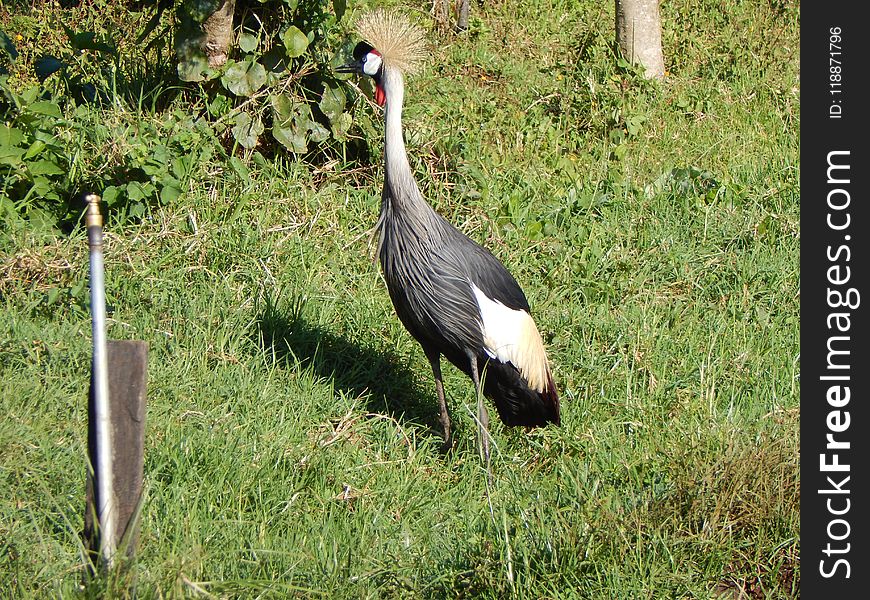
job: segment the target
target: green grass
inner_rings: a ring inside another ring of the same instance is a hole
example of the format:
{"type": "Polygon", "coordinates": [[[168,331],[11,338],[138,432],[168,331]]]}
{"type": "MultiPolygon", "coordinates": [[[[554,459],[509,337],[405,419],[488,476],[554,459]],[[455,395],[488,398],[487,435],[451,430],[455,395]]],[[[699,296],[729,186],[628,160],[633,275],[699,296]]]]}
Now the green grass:
{"type": "MultiPolygon", "coordinates": [[[[146,492],[138,559],[132,569],[140,597],[258,597],[707,598],[712,597],[793,598],[799,596],[799,158],[798,3],[668,2],[663,7],[667,83],[652,85],[617,64],[611,53],[612,5],[551,0],[473,3],[469,35],[436,39],[430,67],[407,83],[406,138],[421,187],[436,209],[502,259],[524,287],[549,350],[562,399],[563,427],[526,431],[492,425],[495,447],[491,492],[475,449],[472,384],[457,370],[444,368],[448,403],[456,425],[457,448],[443,455],[431,372],[421,350],[396,319],[369,243],[380,199],[382,149],[377,114],[360,102],[354,116],[372,115],[371,160],[304,162],[239,153],[248,170],[234,168],[217,155],[200,164],[183,196],[134,223],[108,225],[106,255],[110,338],[146,340],[149,345],[146,492]]],[[[12,220],[0,237],[0,597],[85,597],[120,580],[81,590],[90,322],[87,307],[87,242],[80,226],[67,235],[12,220]]],[[[189,99],[180,96],[171,109],[143,114],[119,104],[80,117],[108,149],[85,147],[79,170],[108,168],[108,158],[176,126],[189,99]]]]}

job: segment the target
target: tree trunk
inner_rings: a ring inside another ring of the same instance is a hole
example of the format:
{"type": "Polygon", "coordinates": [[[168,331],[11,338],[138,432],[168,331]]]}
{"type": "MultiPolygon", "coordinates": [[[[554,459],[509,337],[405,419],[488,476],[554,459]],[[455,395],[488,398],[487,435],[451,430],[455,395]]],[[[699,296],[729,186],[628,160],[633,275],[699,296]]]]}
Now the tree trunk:
{"type": "Polygon", "coordinates": [[[464,31],[468,29],[469,9],[469,0],[459,0],[459,11],[457,23],[457,29],[460,31],[464,31]]]}
{"type": "Polygon", "coordinates": [[[226,63],[233,36],[233,20],[235,5],[235,0],[224,0],[217,10],[203,22],[202,28],[205,35],[203,46],[210,67],[215,68],[219,67],[226,63]]]}
{"type": "Polygon", "coordinates": [[[659,7],[659,0],[615,0],[616,8],[616,35],[617,41],[625,57],[633,64],[639,64],[645,68],[645,73],[648,78],[662,79],[664,75],[664,64],[661,40],[661,21],[659,7]]]}

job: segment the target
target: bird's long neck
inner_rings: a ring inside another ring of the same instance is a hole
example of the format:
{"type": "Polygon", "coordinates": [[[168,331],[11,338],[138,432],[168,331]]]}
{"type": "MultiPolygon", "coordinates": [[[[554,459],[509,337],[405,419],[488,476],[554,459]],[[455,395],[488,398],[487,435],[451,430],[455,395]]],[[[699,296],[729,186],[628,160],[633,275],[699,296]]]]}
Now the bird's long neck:
{"type": "Polygon", "coordinates": [[[385,114],[385,185],[386,191],[385,198],[389,198],[393,205],[392,208],[400,210],[404,208],[419,204],[425,205],[410,167],[403,137],[402,114],[404,91],[404,83],[401,71],[387,67],[383,70],[380,83],[386,97],[385,114]]]}

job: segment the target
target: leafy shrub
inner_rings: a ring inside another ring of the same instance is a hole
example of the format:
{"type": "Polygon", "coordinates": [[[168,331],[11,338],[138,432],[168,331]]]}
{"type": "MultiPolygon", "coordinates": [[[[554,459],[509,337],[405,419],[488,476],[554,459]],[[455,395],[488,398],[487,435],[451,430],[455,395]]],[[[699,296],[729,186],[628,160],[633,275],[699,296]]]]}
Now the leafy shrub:
{"type": "Polygon", "coordinates": [[[178,34],[175,47],[178,54],[178,76],[183,81],[208,83],[210,116],[229,122],[232,139],[243,147],[249,149],[266,145],[261,136],[268,130],[273,140],[294,154],[305,154],[314,147],[331,141],[344,142],[353,121],[346,110],[347,101],[345,93],[331,74],[329,46],[338,44],[339,23],[346,9],[344,0],[262,0],[256,2],[238,2],[236,9],[236,54],[218,69],[209,67],[202,45],[202,24],[220,4],[221,0],[184,0],[177,8],[178,34]]]}
{"type": "Polygon", "coordinates": [[[70,23],[41,27],[41,8],[34,7],[28,37],[0,35],[0,114],[5,124],[0,129],[0,215],[61,225],[77,218],[81,210],[74,202],[83,191],[100,192],[113,219],[120,221],[143,216],[150,207],[176,201],[198,169],[208,169],[208,162],[240,150],[272,155],[286,150],[309,159],[346,150],[353,121],[341,82],[332,77],[332,49],[341,45],[344,33],[339,23],[345,11],[344,0],[238,0],[230,58],[220,68],[208,68],[201,47],[201,24],[221,2],[214,0],[165,0],[123,10],[106,1],[61,14],[70,23]],[[39,43],[48,33],[54,37],[43,47],[39,43]],[[20,54],[15,43],[24,44],[20,54]]]}
{"type": "Polygon", "coordinates": [[[3,95],[0,105],[6,123],[0,123],[0,212],[5,218],[21,216],[33,220],[52,221],[61,201],[61,190],[67,182],[68,163],[66,150],[56,135],[56,129],[64,123],[60,107],[53,101],[40,98],[38,88],[31,88],[20,94],[12,91],[7,84],[8,75],[0,75],[0,91],[3,95]]]}
{"type": "Polygon", "coordinates": [[[101,194],[112,219],[119,222],[143,216],[149,206],[173,202],[184,192],[197,167],[208,163],[221,148],[210,126],[201,119],[196,119],[179,110],[165,114],[157,119],[142,119],[132,124],[90,105],[68,106],[65,115],[58,101],[37,85],[18,93],[8,86],[5,75],[0,77],[0,86],[4,99],[2,107],[6,122],[0,125],[0,221],[22,219],[48,226],[63,224],[77,218],[82,208],[75,202],[83,192],[96,191],[101,194]]]}

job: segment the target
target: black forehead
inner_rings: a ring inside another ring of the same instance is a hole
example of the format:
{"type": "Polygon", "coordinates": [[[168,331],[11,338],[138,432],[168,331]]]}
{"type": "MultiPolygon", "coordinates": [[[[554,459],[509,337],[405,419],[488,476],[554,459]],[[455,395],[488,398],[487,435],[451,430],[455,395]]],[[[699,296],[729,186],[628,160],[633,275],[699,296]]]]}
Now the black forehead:
{"type": "Polygon", "coordinates": [[[360,60],[373,50],[374,50],[373,46],[361,40],[355,47],[353,51],[353,56],[355,60],[360,60]]]}

